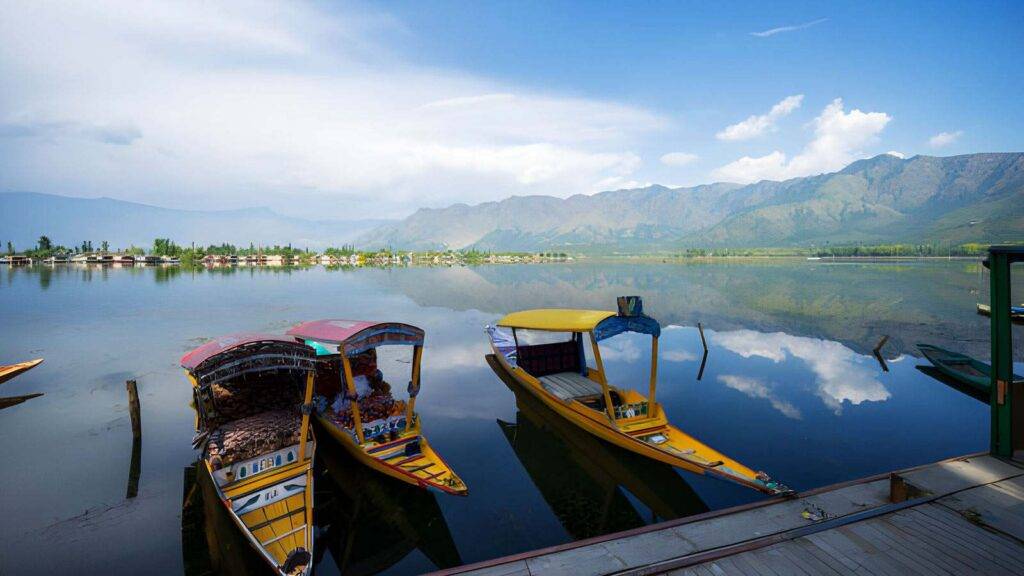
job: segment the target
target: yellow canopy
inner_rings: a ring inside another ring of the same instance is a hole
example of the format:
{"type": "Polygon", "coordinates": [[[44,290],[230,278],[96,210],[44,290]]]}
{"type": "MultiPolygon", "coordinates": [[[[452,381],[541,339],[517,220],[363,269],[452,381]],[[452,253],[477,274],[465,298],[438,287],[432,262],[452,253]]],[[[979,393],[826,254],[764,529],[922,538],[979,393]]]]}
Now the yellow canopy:
{"type": "Polygon", "coordinates": [[[523,329],[564,332],[589,332],[600,322],[617,314],[611,311],[564,309],[536,309],[510,313],[496,323],[500,326],[523,329]]]}

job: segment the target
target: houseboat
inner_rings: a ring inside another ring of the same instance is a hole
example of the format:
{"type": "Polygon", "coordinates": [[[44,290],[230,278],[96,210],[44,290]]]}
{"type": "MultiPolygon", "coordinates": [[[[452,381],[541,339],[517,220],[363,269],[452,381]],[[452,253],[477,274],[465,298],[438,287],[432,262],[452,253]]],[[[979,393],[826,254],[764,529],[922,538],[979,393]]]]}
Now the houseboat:
{"type": "Polygon", "coordinates": [[[10,255],[6,257],[3,262],[11,266],[21,266],[30,265],[34,262],[32,259],[23,255],[10,255]]]}
{"type": "Polygon", "coordinates": [[[160,264],[163,260],[161,256],[153,255],[144,255],[136,257],[136,263],[144,265],[155,265],[160,264]]]}

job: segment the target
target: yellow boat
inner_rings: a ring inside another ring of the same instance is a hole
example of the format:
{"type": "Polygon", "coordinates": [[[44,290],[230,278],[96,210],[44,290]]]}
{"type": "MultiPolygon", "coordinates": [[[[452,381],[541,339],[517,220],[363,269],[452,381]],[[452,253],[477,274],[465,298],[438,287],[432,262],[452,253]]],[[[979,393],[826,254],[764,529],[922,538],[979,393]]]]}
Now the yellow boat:
{"type": "Polygon", "coordinates": [[[527,390],[563,417],[584,430],[616,445],[641,455],[699,474],[710,474],[770,494],[789,493],[789,489],[772,479],[763,472],[757,472],[715,450],[670,424],[656,399],[659,323],[642,312],[642,302],[638,296],[618,298],[619,311],[559,309],[539,309],[511,313],[487,330],[496,357],[503,368],[527,390]],[[651,368],[648,397],[634,390],[611,386],[607,380],[598,342],[626,331],[652,335],[651,368]],[[566,340],[536,344],[520,342],[521,331],[568,334],[566,340]],[[583,340],[589,340],[594,366],[588,367],[583,340]]]}
{"type": "Polygon", "coordinates": [[[335,401],[317,411],[317,422],[359,461],[373,469],[409,484],[450,494],[466,495],[469,489],[453,470],[432,448],[421,432],[420,420],[414,409],[416,397],[420,389],[420,370],[424,337],[424,330],[407,324],[343,320],[320,320],[303,323],[289,330],[288,334],[304,341],[317,350],[319,361],[317,395],[335,401]],[[413,345],[412,371],[408,387],[409,401],[395,401],[376,364],[376,349],[383,345],[413,345]],[[365,387],[360,391],[357,381],[365,387]]]}
{"type": "Polygon", "coordinates": [[[244,537],[277,574],[295,576],[310,574],[313,563],[313,463],[315,444],[310,425],[311,402],[315,376],[315,350],[291,338],[270,334],[248,333],[222,337],[207,343],[184,356],[180,362],[192,382],[197,433],[193,446],[202,448],[200,473],[209,476],[218,497],[244,537]]]}
{"type": "Polygon", "coordinates": [[[38,365],[43,362],[42,358],[37,359],[10,365],[6,365],[0,366],[0,384],[38,365]]]}

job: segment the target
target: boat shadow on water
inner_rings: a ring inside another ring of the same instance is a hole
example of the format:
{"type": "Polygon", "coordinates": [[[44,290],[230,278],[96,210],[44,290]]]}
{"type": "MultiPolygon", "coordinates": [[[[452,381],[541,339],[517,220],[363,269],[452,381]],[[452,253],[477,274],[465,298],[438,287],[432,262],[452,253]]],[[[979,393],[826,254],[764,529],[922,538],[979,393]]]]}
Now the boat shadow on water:
{"type": "Polygon", "coordinates": [[[184,492],[181,522],[182,553],[185,576],[200,576],[219,574],[230,576],[253,574],[273,574],[267,563],[255,553],[248,541],[244,538],[222,504],[209,475],[196,473],[203,462],[198,461],[184,469],[184,492]]]}
{"type": "MultiPolygon", "coordinates": [[[[459,566],[462,562],[449,528],[433,493],[382,475],[364,466],[340,446],[323,446],[318,453],[318,481],[316,522],[319,529],[316,564],[333,561],[341,574],[355,576],[373,575],[388,570],[417,550],[437,569],[459,566]]],[[[429,571],[431,567],[425,566],[420,571],[429,571]]]]}
{"type": "Polygon", "coordinates": [[[686,481],[668,465],[645,458],[605,442],[583,431],[546,406],[509,375],[493,355],[487,355],[487,361],[496,374],[515,395],[518,410],[515,423],[497,420],[498,425],[540,493],[568,533],[577,540],[639,527],[648,523],[678,518],[706,512],[708,507],[686,481]],[[628,492],[648,510],[638,510],[627,496],[628,492]]]}

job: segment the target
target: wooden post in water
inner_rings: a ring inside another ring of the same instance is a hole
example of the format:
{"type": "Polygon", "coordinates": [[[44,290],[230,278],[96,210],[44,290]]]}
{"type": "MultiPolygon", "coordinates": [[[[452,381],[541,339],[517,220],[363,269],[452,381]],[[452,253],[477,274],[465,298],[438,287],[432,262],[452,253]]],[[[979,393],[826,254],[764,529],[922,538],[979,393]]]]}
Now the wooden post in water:
{"type": "Polygon", "coordinates": [[[883,346],[888,342],[889,336],[884,334],[883,336],[874,348],[873,350],[873,354],[880,365],[884,372],[888,372],[889,370],[886,362],[881,354],[881,350],[883,346]]]}
{"type": "Polygon", "coordinates": [[[128,484],[126,494],[126,498],[133,498],[137,496],[138,490],[139,479],[141,472],[141,427],[140,404],[136,380],[127,380],[126,385],[129,401],[129,408],[133,438],[131,459],[128,484]]]}
{"type": "Polygon", "coordinates": [[[697,325],[699,332],[703,348],[703,352],[701,364],[699,370],[697,377],[697,381],[701,381],[702,379],[708,355],[708,349],[702,325],[699,321],[697,325]]]}

